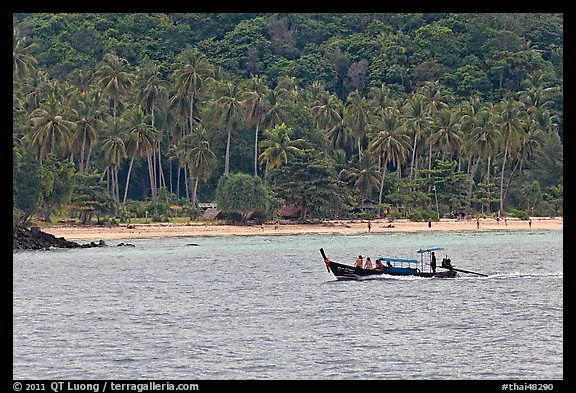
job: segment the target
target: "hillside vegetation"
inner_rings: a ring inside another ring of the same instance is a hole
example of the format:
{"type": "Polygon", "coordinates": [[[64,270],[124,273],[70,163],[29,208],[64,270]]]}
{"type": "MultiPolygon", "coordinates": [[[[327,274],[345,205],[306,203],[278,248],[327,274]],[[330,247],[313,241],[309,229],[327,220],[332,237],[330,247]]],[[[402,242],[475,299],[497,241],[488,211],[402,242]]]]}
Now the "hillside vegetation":
{"type": "Polygon", "coordinates": [[[39,217],[49,222],[54,214],[83,222],[107,220],[122,221],[138,217],[161,221],[180,216],[198,218],[200,202],[218,202],[230,219],[271,219],[283,205],[299,206],[301,218],[372,217],[376,215],[419,219],[483,214],[561,216],[563,205],[563,14],[546,14],[367,14],[276,14],[238,13],[216,14],[141,13],[129,14],[13,14],[13,200],[16,223],[39,217]]]}

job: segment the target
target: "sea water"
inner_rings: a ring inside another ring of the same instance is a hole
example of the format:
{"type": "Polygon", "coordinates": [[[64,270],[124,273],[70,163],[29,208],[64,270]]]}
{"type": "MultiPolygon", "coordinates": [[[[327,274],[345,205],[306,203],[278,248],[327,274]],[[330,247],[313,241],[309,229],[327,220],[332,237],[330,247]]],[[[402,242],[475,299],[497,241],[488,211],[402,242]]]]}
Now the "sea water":
{"type": "Polygon", "coordinates": [[[13,379],[376,379],[380,380],[563,379],[563,231],[531,231],[516,232],[496,231],[428,233],[371,233],[352,235],[326,235],[197,237],[108,241],[109,247],[101,248],[17,252],[13,254],[13,379]],[[323,248],[332,261],[351,264],[359,254],[368,257],[420,258],[417,250],[432,247],[446,248],[436,253],[439,261],[447,254],[456,268],[482,273],[489,277],[463,273],[458,279],[380,277],[362,281],[338,281],[327,270],[318,249],[323,248]],[[121,242],[131,242],[135,247],[116,247],[121,242]]]}

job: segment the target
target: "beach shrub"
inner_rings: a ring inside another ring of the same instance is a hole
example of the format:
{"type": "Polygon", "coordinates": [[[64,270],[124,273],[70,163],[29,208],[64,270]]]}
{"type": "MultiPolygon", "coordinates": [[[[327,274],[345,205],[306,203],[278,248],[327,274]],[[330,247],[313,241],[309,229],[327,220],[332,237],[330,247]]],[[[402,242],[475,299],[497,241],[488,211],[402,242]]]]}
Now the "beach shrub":
{"type": "Polygon", "coordinates": [[[509,209],[507,213],[509,217],[514,217],[518,218],[522,220],[528,220],[529,218],[529,214],[526,212],[522,210],[514,209],[509,209]]]}
{"type": "Polygon", "coordinates": [[[228,213],[238,213],[242,215],[242,221],[245,221],[249,214],[255,211],[266,211],[268,207],[268,195],[259,177],[254,176],[242,173],[237,173],[226,176],[220,178],[216,192],[216,200],[218,208],[223,212],[228,213]]]}

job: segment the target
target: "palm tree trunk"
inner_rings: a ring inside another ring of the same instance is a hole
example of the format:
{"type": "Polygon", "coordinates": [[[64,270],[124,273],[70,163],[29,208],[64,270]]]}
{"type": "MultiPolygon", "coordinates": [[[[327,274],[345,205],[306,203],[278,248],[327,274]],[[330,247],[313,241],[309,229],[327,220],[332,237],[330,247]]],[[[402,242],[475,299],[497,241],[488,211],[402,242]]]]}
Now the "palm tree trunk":
{"type": "Polygon", "coordinates": [[[490,213],[491,209],[490,208],[491,204],[490,197],[489,189],[490,189],[489,183],[490,184],[491,164],[491,155],[488,155],[487,162],[487,173],[486,177],[487,191],[487,213],[490,213]]]}
{"type": "Polygon", "coordinates": [[[194,98],[194,94],[191,95],[190,106],[189,123],[190,133],[194,132],[193,131],[193,112],[194,98]]]}
{"type": "Polygon", "coordinates": [[[178,161],[177,177],[176,192],[176,196],[179,197],[180,191],[180,184],[181,168],[180,164],[178,161]]]}
{"type": "Polygon", "coordinates": [[[80,173],[83,173],[84,171],[84,157],[85,145],[83,142],[81,146],[80,156],[79,169],[80,173]]]}
{"type": "Polygon", "coordinates": [[[505,146],[503,161],[501,173],[500,186],[500,209],[501,215],[504,211],[503,204],[504,199],[502,198],[504,197],[503,192],[504,186],[504,178],[505,168],[508,150],[508,141],[506,141],[505,146]]]}
{"type": "Polygon", "coordinates": [[[518,158],[514,167],[507,182],[504,194],[504,199],[506,199],[510,184],[514,174],[516,170],[521,162],[521,158],[518,158]]]}
{"type": "Polygon", "coordinates": [[[154,215],[158,215],[157,204],[157,199],[155,181],[153,173],[153,168],[152,163],[151,152],[147,152],[147,159],[149,174],[151,190],[154,209],[154,215]]]}
{"type": "Polygon", "coordinates": [[[89,165],[89,162],[93,145],[91,140],[89,146],[88,154],[86,158],[85,167],[85,169],[87,169],[89,165]]]}
{"type": "Polygon", "coordinates": [[[194,210],[197,206],[198,202],[197,196],[197,192],[199,181],[199,177],[196,177],[194,181],[194,185],[192,195],[192,207],[194,210]]]}
{"type": "Polygon", "coordinates": [[[158,164],[159,180],[159,184],[161,188],[163,186],[166,187],[166,184],[162,166],[161,157],[161,151],[160,142],[158,142],[158,164]]]}
{"type": "Polygon", "coordinates": [[[382,168],[382,177],[380,186],[379,199],[379,204],[383,203],[382,202],[383,191],[384,183],[387,167],[386,163],[384,161],[382,168]]]}
{"type": "Polygon", "coordinates": [[[228,175],[229,173],[229,162],[231,135],[231,129],[228,131],[226,148],[225,159],[225,168],[224,175],[228,175]]]}
{"type": "Polygon", "coordinates": [[[414,177],[415,176],[414,171],[414,166],[416,153],[417,143],[417,133],[415,132],[413,148],[412,156],[411,161],[411,167],[409,180],[412,180],[414,177]]]}
{"type": "Polygon", "coordinates": [[[129,185],[131,172],[133,165],[134,157],[132,157],[130,161],[129,170],[128,168],[127,178],[124,195],[122,204],[123,203],[124,205],[126,202],[129,185]]]}
{"type": "Polygon", "coordinates": [[[189,200],[190,200],[189,190],[188,181],[188,177],[186,169],[187,169],[187,166],[183,168],[184,176],[185,187],[186,193],[186,199],[189,200]]]}
{"type": "Polygon", "coordinates": [[[255,136],[254,155],[254,177],[258,176],[258,149],[259,129],[259,123],[256,124],[255,136]]]}
{"type": "Polygon", "coordinates": [[[120,215],[119,214],[120,199],[119,192],[119,178],[118,174],[119,172],[119,168],[115,166],[114,168],[116,185],[115,190],[116,211],[116,216],[120,215]]]}
{"type": "Polygon", "coordinates": [[[169,161],[169,177],[170,189],[170,193],[173,193],[173,178],[172,169],[173,165],[172,161],[169,161]]]}

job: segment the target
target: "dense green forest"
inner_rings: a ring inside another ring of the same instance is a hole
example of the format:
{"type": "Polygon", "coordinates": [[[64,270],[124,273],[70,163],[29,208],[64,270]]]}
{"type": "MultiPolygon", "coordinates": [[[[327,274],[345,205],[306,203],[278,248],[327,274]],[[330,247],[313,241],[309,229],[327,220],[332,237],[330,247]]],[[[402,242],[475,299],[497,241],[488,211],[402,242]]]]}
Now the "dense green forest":
{"type": "Polygon", "coordinates": [[[156,222],[179,216],[198,217],[200,202],[215,202],[230,218],[271,219],[284,204],[301,207],[301,218],[372,217],[406,217],[416,220],[461,214],[561,216],[563,208],[563,14],[370,13],[204,13],[62,14],[13,14],[13,199],[15,221],[25,222],[36,216],[48,221],[55,212],[82,222],[148,217],[156,222]]]}

